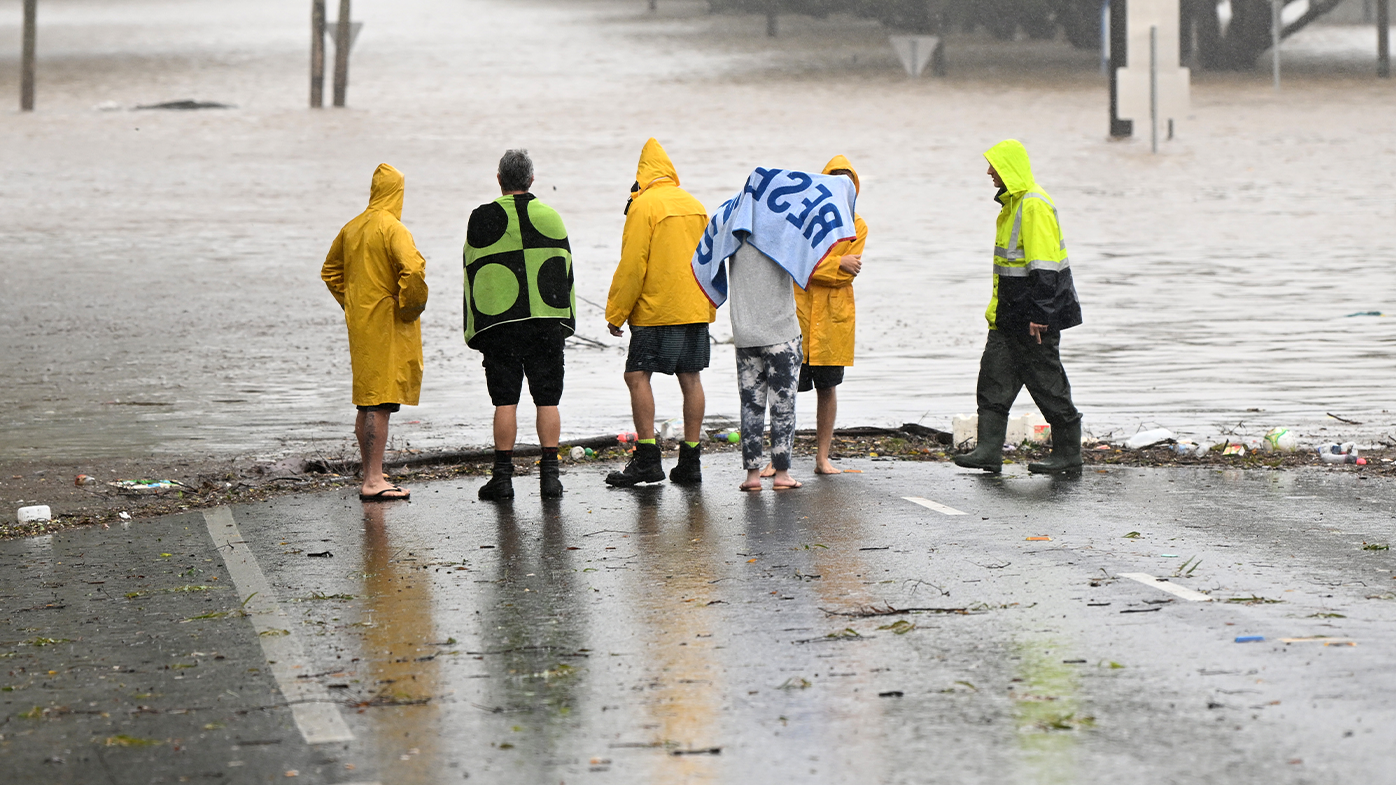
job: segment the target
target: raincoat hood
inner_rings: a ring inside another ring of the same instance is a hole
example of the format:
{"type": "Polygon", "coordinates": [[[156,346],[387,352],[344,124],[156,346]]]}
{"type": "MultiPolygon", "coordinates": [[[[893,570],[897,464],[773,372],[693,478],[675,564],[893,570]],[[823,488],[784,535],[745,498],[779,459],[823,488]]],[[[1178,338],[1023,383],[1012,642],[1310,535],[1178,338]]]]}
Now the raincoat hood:
{"type": "Polygon", "coordinates": [[[837,155],[829,161],[823,169],[822,174],[831,174],[836,170],[845,169],[852,173],[852,179],[855,185],[855,192],[860,194],[860,182],[858,174],[852,165],[846,157],[842,155],[837,155]]]}
{"type": "Polygon", "coordinates": [[[376,170],[372,180],[369,209],[386,211],[396,218],[401,220],[404,198],[404,189],[405,177],[391,165],[381,163],[376,170]]]}
{"type": "Polygon", "coordinates": [[[1020,194],[1033,188],[1035,183],[1028,154],[1024,146],[1018,140],[1010,139],[998,143],[985,153],[985,157],[998,173],[1009,194],[1020,194]]]}
{"type": "Polygon", "coordinates": [[[664,149],[656,139],[650,138],[643,147],[637,168],[636,181],[640,186],[640,190],[634,194],[636,198],[657,182],[668,178],[674,186],[679,186],[680,182],[675,167],[664,149]]]}

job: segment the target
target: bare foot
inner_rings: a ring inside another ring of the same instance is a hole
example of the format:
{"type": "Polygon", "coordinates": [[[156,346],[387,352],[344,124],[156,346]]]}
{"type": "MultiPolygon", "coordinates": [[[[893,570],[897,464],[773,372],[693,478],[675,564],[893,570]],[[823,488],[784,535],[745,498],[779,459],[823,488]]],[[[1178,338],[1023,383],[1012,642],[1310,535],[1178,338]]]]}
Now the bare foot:
{"type": "Polygon", "coordinates": [[[766,467],[761,471],[760,476],[764,478],[768,478],[774,476],[776,472],[773,466],[768,463],[766,467]]]}
{"type": "Polygon", "coordinates": [[[360,498],[364,500],[382,500],[405,499],[410,498],[410,491],[390,483],[382,482],[373,484],[366,484],[361,487],[360,498]]]}
{"type": "Polygon", "coordinates": [[[843,470],[836,467],[827,459],[816,460],[815,474],[830,475],[843,473],[843,470]]]}
{"type": "Polygon", "coordinates": [[[762,482],[759,479],[755,481],[745,481],[739,485],[739,490],[746,492],[759,492],[763,490],[762,482]]]}

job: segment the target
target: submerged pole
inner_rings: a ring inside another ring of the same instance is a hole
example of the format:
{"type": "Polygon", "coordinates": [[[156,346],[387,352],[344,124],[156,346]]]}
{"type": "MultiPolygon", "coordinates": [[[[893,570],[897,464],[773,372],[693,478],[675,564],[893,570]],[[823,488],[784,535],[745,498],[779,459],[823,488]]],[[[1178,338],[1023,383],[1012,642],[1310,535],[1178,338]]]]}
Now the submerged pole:
{"type": "Polygon", "coordinates": [[[325,62],[325,0],[312,0],[312,19],[310,108],[323,108],[323,97],[325,62]]]}
{"type": "Polygon", "coordinates": [[[1133,131],[1133,121],[1120,119],[1118,115],[1118,70],[1127,67],[1128,32],[1127,23],[1127,3],[1123,0],[1112,0],[1109,4],[1109,50],[1110,136],[1116,138],[1130,137],[1133,131]]]}
{"type": "Polygon", "coordinates": [[[1281,88],[1281,67],[1280,46],[1282,34],[1282,21],[1281,17],[1282,5],[1282,0],[1271,0],[1272,14],[1272,44],[1274,89],[1278,92],[1281,88]]]}
{"type": "Polygon", "coordinates": [[[345,107],[346,101],[351,31],[350,12],[351,0],[340,0],[339,17],[337,22],[333,103],[335,107],[345,107]]]}
{"type": "Polygon", "coordinates": [[[1151,141],[1152,153],[1158,153],[1159,124],[1158,105],[1158,26],[1151,26],[1150,31],[1150,103],[1151,141]]]}
{"type": "Polygon", "coordinates": [[[1376,20],[1378,39],[1378,78],[1390,78],[1391,71],[1390,66],[1389,26],[1389,0],[1376,0],[1376,20]]]}
{"type": "Polygon", "coordinates": [[[22,111],[33,111],[35,102],[35,59],[36,37],[36,12],[37,0],[23,0],[22,52],[20,102],[22,111]]]}

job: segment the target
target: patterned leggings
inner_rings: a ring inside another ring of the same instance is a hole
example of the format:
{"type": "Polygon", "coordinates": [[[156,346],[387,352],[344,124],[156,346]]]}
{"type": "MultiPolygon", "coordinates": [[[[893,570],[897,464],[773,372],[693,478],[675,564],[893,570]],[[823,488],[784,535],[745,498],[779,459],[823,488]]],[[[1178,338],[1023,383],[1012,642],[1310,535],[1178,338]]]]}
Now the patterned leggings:
{"type": "Polygon", "coordinates": [[[790,469],[796,423],[795,404],[800,368],[803,356],[801,339],[797,337],[785,343],[759,347],[736,348],[736,358],[741,406],[741,432],[744,467],[749,471],[762,468],[763,443],[766,410],[769,403],[771,419],[772,465],[777,471],[790,469]]]}

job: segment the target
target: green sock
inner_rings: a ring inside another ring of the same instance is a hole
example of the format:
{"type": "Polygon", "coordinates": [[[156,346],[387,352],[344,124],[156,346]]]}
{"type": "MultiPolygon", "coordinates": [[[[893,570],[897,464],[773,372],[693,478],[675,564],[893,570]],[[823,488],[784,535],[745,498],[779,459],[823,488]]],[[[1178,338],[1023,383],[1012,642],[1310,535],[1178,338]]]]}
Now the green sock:
{"type": "Polygon", "coordinates": [[[638,443],[643,444],[656,444],[656,438],[651,438],[649,439],[644,439],[638,440],[638,443]]]}
{"type": "Polygon", "coordinates": [[[684,444],[691,448],[697,447],[700,442],[694,441],[685,441],[684,444]]]}

